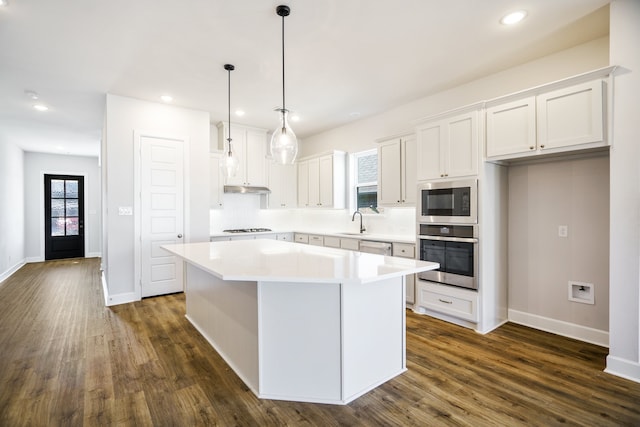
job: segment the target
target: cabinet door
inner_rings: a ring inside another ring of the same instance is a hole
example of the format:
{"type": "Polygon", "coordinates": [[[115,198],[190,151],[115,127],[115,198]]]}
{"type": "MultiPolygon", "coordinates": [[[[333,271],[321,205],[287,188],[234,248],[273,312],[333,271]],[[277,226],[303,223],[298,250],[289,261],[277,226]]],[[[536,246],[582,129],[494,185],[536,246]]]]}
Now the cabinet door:
{"type": "Polygon", "coordinates": [[[535,97],[530,97],[523,99],[491,107],[486,110],[487,135],[486,148],[486,154],[488,158],[528,152],[536,150],[536,116],[535,97]]]}
{"type": "Polygon", "coordinates": [[[319,206],[324,207],[333,207],[334,203],[334,195],[333,190],[334,180],[333,159],[333,155],[319,157],[319,206]]]}
{"type": "MultiPolygon", "coordinates": [[[[234,177],[226,177],[226,184],[231,185],[246,185],[246,132],[244,129],[240,129],[236,127],[232,127],[231,131],[232,139],[231,145],[234,156],[236,156],[238,160],[238,170],[234,177]]],[[[228,138],[228,128],[224,127],[225,143],[225,152],[228,151],[228,147],[226,139],[228,138]]]]}
{"type": "Polygon", "coordinates": [[[223,177],[221,165],[223,155],[218,153],[210,153],[210,160],[210,208],[215,209],[219,209],[223,207],[223,177]]]}
{"type": "Polygon", "coordinates": [[[543,94],[537,97],[537,119],[538,145],[541,150],[600,142],[604,141],[603,128],[603,80],[597,80],[543,94]]]}
{"type": "Polygon", "coordinates": [[[296,184],[295,165],[282,165],[271,160],[268,164],[268,186],[271,191],[268,196],[268,208],[272,209],[283,208],[292,208],[296,207],[296,184]]]}
{"type": "Polygon", "coordinates": [[[247,130],[246,135],[246,176],[245,185],[258,186],[266,186],[265,161],[266,163],[266,133],[261,131],[247,130]]]}
{"type": "Polygon", "coordinates": [[[443,156],[441,143],[442,135],[441,137],[442,128],[441,123],[437,122],[418,128],[417,133],[417,156],[418,160],[417,177],[419,181],[434,179],[442,177],[441,166],[443,156]]]}
{"type": "Polygon", "coordinates": [[[446,120],[446,129],[447,133],[445,137],[446,147],[444,154],[445,161],[444,170],[445,177],[460,177],[464,176],[477,175],[478,151],[477,118],[476,111],[446,120]]]}
{"type": "Polygon", "coordinates": [[[401,177],[402,195],[403,204],[408,205],[415,205],[417,196],[417,145],[415,136],[413,137],[403,139],[401,143],[401,165],[402,173],[401,177]]]}
{"type": "Polygon", "coordinates": [[[303,207],[309,207],[309,161],[302,161],[297,163],[298,173],[298,180],[297,192],[298,206],[303,207]]]}
{"type": "Polygon", "coordinates": [[[401,141],[396,139],[381,143],[378,147],[378,205],[385,206],[392,206],[400,204],[402,200],[401,169],[401,141]]]}
{"type": "Polygon", "coordinates": [[[318,207],[320,204],[320,163],[318,158],[308,160],[308,207],[318,207]]]}

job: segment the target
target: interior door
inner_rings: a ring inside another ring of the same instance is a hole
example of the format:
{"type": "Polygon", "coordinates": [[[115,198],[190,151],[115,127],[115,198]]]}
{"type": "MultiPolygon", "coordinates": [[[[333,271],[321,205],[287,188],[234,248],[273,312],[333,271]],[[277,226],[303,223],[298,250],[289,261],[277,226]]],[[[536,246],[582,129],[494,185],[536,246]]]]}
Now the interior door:
{"type": "Polygon", "coordinates": [[[67,175],[44,175],[45,237],[45,260],[85,257],[84,236],[84,177],[67,175]]]}
{"type": "Polygon", "coordinates": [[[179,140],[140,136],[141,156],[141,177],[140,181],[141,213],[141,296],[146,297],[183,291],[183,262],[160,248],[164,244],[182,243],[183,239],[183,191],[183,141],[179,140]]]}

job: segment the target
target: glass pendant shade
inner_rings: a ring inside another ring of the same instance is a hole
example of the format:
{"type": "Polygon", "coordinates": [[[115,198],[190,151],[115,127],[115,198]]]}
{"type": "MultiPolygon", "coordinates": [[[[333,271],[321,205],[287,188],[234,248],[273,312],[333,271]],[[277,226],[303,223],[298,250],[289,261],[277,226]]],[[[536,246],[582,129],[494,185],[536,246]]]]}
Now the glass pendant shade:
{"type": "Polygon", "coordinates": [[[230,146],[228,151],[225,155],[222,165],[224,173],[227,178],[235,177],[237,173],[239,168],[239,164],[238,157],[232,152],[230,146]]]}
{"type": "Polygon", "coordinates": [[[297,156],[298,150],[298,145],[296,135],[290,127],[288,123],[288,111],[284,109],[280,109],[280,126],[273,132],[270,144],[270,154],[274,160],[281,164],[293,164],[297,156]]]}

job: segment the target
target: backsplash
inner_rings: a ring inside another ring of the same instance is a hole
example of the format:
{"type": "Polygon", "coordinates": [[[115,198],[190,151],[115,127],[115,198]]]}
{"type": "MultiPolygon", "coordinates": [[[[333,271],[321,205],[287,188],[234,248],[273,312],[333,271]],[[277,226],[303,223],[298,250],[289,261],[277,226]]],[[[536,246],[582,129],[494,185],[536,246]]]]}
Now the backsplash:
{"type": "MultiPolygon", "coordinates": [[[[210,230],[212,234],[220,232],[225,229],[257,227],[262,227],[286,231],[292,230],[326,232],[357,232],[359,228],[359,217],[355,221],[351,220],[353,212],[345,209],[338,210],[328,209],[290,209],[286,210],[274,209],[261,209],[261,198],[266,196],[239,194],[223,194],[224,209],[210,210],[210,230]]],[[[410,236],[415,235],[415,208],[385,208],[381,214],[364,214],[363,223],[368,233],[389,235],[410,236]]]]}

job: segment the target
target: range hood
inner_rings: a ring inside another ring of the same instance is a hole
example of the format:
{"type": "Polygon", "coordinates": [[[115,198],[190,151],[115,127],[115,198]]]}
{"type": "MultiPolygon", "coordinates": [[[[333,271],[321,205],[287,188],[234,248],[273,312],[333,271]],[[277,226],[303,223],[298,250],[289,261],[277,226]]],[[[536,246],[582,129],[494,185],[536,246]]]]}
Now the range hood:
{"type": "Polygon", "coordinates": [[[272,191],[267,187],[255,186],[229,185],[224,185],[224,193],[250,194],[268,194],[272,191]]]}

